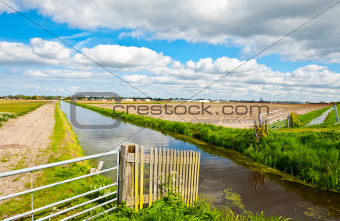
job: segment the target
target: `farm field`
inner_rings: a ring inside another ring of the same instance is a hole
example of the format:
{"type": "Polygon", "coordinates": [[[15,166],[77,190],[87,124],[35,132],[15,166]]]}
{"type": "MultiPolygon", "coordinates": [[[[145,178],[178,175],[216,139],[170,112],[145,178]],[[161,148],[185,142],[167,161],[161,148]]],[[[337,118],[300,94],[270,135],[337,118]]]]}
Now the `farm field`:
{"type": "MultiPolygon", "coordinates": [[[[133,114],[137,114],[137,110],[138,106],[147,106],[150,111],[142,111],[142,113],[150,112],[144,116],[156,118],[160,118],[165,120],[181,122],[201,123],[205,123],[232,128],[248,128],[252,127],[254,119],[258,120],[259,108],[254,107],[264,105],[268,106],[269,112],[281,109],[284,109],[285,116],[292,111],[300,115],[303,115],[309,112],[318,110],[329,106],[329,105],[295,104],[272,104],[240,103],[204,103],[204,108],[202,108],[202,103],[170,103],[166,103],[168,106],[168,113],[172,112],[176,105],[180,105],[184,107],[179,107],[177,109],[178,116],[174,113],[170,115],[165,115],[165,102],[162,106],[162,115],[157,115],[151,114],[151,105],[160,109],[157,104],[120,104],[125,108],[117,107],[117,111],[127,111],[127,106],[132,105],[137,108],[129,107],[129,113],[133,114]],[[204,112],[204,114],[193,115],[188,113],[189,106],[197,105],[199,109],[194,107],[192,112],[203,111],[201,110],[209,106],[212,106],[207,109],[211,114],[204,112]],[[245,115],[236,115],[236,106],[239,106],[238,112],[245,115]],[[233,111],[234,113],[230,115],[223,114],[223,107],[227,105],[224,110],[224,112],[229,114],[233,111]],[[182,114],[185,106],[187,110],[187,114],[182,114]],[[250,115],[250,108],[252,112],[250,115]],[[246,109],[248,113],[245,113],[246,109]]],[[[111,102],[101,103],[96,103],[78,102],[92,105],[98,107],[106,108],[112,110],[115,105],[111,102]]],[[[267,108],[261,107],[261,113],[266,113],[267,108]]]]}
{"type": "Polygon", "coordinates": [[[50,101],[16,101],[0,100],[0,126],[9,119],[11,118],[15,118],[19,116],[21,116],[34,110],[43,105],[44,104],[52,102],[50,101]]]}

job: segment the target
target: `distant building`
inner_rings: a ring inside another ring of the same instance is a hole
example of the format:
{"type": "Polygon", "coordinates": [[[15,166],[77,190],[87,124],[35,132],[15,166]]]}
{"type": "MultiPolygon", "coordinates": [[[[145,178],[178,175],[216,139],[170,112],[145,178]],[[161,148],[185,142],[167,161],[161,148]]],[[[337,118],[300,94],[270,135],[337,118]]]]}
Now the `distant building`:
{"type": "Polygon", "coordinates": [[[129,98],[125,98],[120,101],[132,101],[134,100],[129,98]]]}
{"type": "Polygon", "coordinates": [[[193,102],[210,102],[210,100],[207,100],[202,99],[198,100],[194,100],[193,102]]]}
{"type": "Polygon", "coordinates": [[[180,99],[176,99],[174,100],[169,100],[172,102],[192,102],[192,100],[186,100],[180,99]]]}
{"type": "Polygon", "coordinates": [[[151,99],[145,99],[145,101],[151,101],[151,99]]]}

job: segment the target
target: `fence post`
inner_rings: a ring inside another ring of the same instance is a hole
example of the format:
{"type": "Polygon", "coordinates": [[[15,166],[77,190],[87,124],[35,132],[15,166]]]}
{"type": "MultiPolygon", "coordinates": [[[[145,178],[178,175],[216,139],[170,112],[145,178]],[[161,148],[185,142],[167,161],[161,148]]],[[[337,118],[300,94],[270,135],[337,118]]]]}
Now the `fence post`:
{"type": "Polygon", "coordinates": [[[290,122],[290,111],[288,114],[288,119],[287,128],[289,128],[290,122]]]}
{"type": "Polygon", "coordinates": [[[119,162],[120,162],[119,168],[118,187],[118,204],[121,204],[122,201],[127,201],[128,196],[127,189],[127,184],[124,183],[128,181],[128,174],[126,170],[128,168],[126,167],[127,163],[128,147],[124,145],[121,145],[120,156],[119,162]]]}
{"type": "Polygon", "coordinates": [[[259,125],[261,128],[262,124],[261,119],[261,115],[259,113],[258,119],[259,117],[259,125]]]}
{"type": "Polygon", "coordinates": [[[339,123],[339,119],[337,109],[336,104],[334,104],[334,110],[336,118],[336,123],[339,123]]]}

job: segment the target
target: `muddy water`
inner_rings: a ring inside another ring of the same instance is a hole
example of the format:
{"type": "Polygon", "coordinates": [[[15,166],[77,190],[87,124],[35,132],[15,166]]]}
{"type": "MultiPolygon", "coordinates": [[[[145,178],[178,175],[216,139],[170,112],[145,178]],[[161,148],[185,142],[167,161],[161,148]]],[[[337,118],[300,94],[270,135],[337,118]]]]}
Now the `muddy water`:
{"type": "MultiPolygon", "coordinates": [[[[73,128],[86,155],[100,153],[118,148],[121,143],[136,143],[142,145],[147,149],[150,147],[167,147],[177,149],[199,151],[201,152],[201,161],[199,191],[200,197],[204,198],[213,205],[220,208],[228,207],[238,214],[249,211],[255,214],[262,211],[268,215],[274,215],[301,220],[340,220],[340,194],[327,191],[323,191],[283,179],[281,176],[273,173],[263,171],[258,171],[248,163],[237,153],[180,136],[137,126],[129,123],[122,123],[118,128],[110,130],[88,129],[89,130],[73,128]]],[[[115,120],[84,108],[77,107],[77,119],[79,123],[86,124],[112,124],[115,120]]],[[[69,104],[62,102],[61,107],[69,119],[69,104]]]]}

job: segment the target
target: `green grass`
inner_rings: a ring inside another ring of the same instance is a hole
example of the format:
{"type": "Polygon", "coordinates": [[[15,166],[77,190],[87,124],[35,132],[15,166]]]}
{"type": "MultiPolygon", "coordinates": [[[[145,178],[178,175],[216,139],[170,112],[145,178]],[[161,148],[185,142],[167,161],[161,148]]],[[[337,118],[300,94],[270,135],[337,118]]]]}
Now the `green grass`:
{"type": "Polygon", "coordinates": [[[245,220],[250,221],[278,221],[289,220],[281,217],[265,217],[262,213],[254,215],[249,212],[245,213],[241,215],[234,214],[231,210],[211,210],[208,205],[205,201],[199,200],[191,206],[186,204],[182,202],[181,198],[175,196],[169,195],[160,200],[156,201],[150,208],[145,208],[137,212],[133,209],[121,205],[113,212],[100,219],[105,221],[116,220],[138,220],[142,221],[165,220],[163,221],[172,220],[230,220],[241,221],[245,220]]]}
{"type": "Polygon", "coordinates": [[[19,101],[14,101],[10,102],[6,101],[7,102],[0,102],[0,125],[1,127],[1,122],[7,122],[8,118],[16,118],[34,110],[42,105],[46,103],[47,102],[37,102],[33,101],[27,102],[28,101],[22,102],[23,101],[17,102],[19,101]]]}
{"type": "Polygon", "coordinates": [[[310,184],[316,187],[340,192],[340,133],[337,131],[323,131],[319,132],[307,131],[297,132],[275,131],[271,131],[269,136],[262,139],[259,144],[254,137],[254,131],[249,129],[234,129],[208,124],[198,124],[168,121],[160,119],[156,119],[144,116],[129,114],[114,114],[112,110],[83,104],[76,103],[78,105],[111,117],[121,116],[124,121],[131,122],[140,126],[153,128],[173,132],[202,140],[202,141],[237,151],[246,155],[255,161],[285,172],[294,176],[302,181],[310,184]]]}
{"type": "MultiPolygon", "coordinates": [[[[48,163],[56,162],[84,156],[82,149],[79,145],[75,135],[72,130],[70,125],[67,121],[65,116],[60,109],[59,104],[57,104],[55,110],[55,120],[54,133],[51,138],[52,142],[51,147],[43,154],[50,155],[48,163]]],[[[110,179],[100,175],[97,175],[87,178],[39,191],[34,193],[34,207],[37,208],[65,199],[79,194],[93,190],[100,186],[104,186],[113,183],[110,179]]],[[[42,186],[47,184],[59,182],[71,178],[87,174],[92,164],[88,161],[76,163],[46,169],[39,173],[33,172],[35,178],[34,187],[42,186]]],[[[27,194],[20,197],[6,201],[4,206],[0,206],[0,218],[4,218],[8,216],[28,211],[31,209],[30,198],[30,194],[27,194]]],[[[35,218],[46,216],[59,210],[62,210],[116,190],[115,187],[104,191],[100,191],[55,207],[44,210],[35,214],[35,218]]],[[[64,213],[64,215],[58,216],[58,219],[67,215],[70,215],[93,206],[97,204],[91,203],[85,206],[79,208],[81,209],[64,213]]],[[[92,214],[102,210],[103,209],[95,210],[92,214]]],[[[27,183],[26,187],[30,188],[30,183],[27,183]]],[[[85,217],[85,215],[77,217],[80,219],[85,217]]],[[[98,203],[103,203],[105,199],[97,202],[98,203]]],[[[57,220],[56,217],[51,220],[57,220]]],[[[111,196],[107,198],[113,198],[111,196]]]]}
{"type": "Polygon", "coordinates": [[[0,102],[0,112],[6,112],[15,113],[19,115],[20,116],[25,114],[37,108],[46,103],[47,102],[29,101],[23,102],[19,102],[13,101],[15,102],[0,102]]]}

